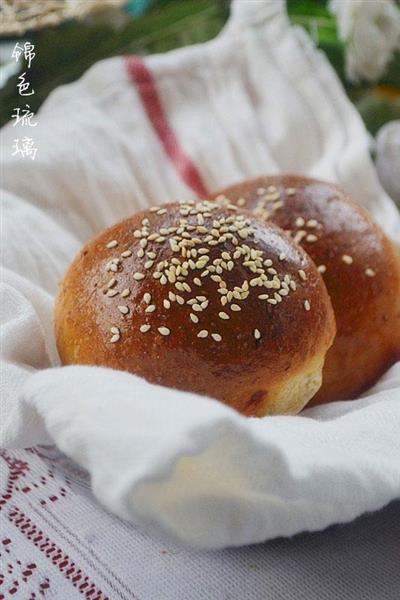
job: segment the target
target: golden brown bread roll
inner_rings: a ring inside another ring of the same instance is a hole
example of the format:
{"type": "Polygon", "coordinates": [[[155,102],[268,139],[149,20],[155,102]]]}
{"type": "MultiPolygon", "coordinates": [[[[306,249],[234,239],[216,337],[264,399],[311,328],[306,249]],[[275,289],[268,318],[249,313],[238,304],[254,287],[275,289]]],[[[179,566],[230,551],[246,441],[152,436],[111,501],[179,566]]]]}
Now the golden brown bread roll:
{"type": "Polygon", "coordinates": [[[255,215],[265,220],[274,222],[291,234],[294,239],[302,245],[318,267],[324,279],[333,304],[337,325],[337,333],[334,344],[328,353],[324,369],[322,386],[309,405],[336,400],[354,398],[371,385],[400,355],[400,261],[398,251],[365,210],[353,201],[336,185],[304,177],[285,175],[262,177],[230,187],[217,194],[227,197],[232,202],[251,211],[255,215]]]}
{"type": "Polygon", "coordinates": [[[288,414],[299,412],[320,386],[323,361],[335,335],[333,310],[321,276],[305,252],[277,227],[239,213],[236,206],[206,201],[167,205],[137,214],[109,228],[87,244],[71,266],[61,286],[56,308],[55,324],[58,349],[62,363],[99,365],[129,371],[152,382],[217,398],[247,415],[288,414]]]}

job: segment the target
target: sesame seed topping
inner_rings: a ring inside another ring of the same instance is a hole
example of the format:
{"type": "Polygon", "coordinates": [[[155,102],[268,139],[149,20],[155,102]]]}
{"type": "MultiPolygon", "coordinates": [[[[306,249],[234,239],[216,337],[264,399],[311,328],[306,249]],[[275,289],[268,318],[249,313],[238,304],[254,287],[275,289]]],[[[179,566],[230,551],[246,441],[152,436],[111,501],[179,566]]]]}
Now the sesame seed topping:
{"type": "Polygon", "coordinates": [[[151,329],[151,325],[147,324],[144,324],[140,326],[140,331],[141,333],[145,333],[149,331],[151,329]]]}
{"type": "Polygon", "coordinates": [[[342,261],[347,264],[349,265],[353,263],[353,259],[352,256],[344,254],[343,256],[342,254],[342,261]]]}
{"type": "MultiPolygon", "coordinates": [[[[164,297],[157,306],[152,303],[151,293],[146,292],[143,296],[145,314],[168,311],[174,301],[183,308],[188,307],[190,322],[199,323],[199,314],[211,309],[215,296],[195,295],[205,293],[200,289],[204,284],[206,290],[214,281],[214,288],[220,298],[221,305],[232,312],[216,311],[222,320],[235,319],[237,313],[246,309],[246,298],[255,293],[259,299],[276,305],[297,288],[289,273],[281,273],[282,265],[276,265],[288,258],[283,251],[271,260],[260,247],[259,242],[254,236],[255,230],[250,219],[243,214],[225,197],[220,197],[219,204],[208,200],[183,202],[173,214],[175,220],[162,221],[158,227],[147,218],[142,219],[140,227],[132,232],[137,239],[136,247],[133,251],[140,260],[140,267],[133,275],[134,281],[142,281],[147,273],[152,280],[166,287],[164,297]],[[243,274],[240,284],[232,285],[229,275],[237,266],[243,274]],[[231,213],[217,214],[213,211],[221,207],[231,213]]],[[[271,214],[283,204],[278,189],[271,185],[268,189],[264,188],[257,201],[262,210],[271,214]]],[[[122,270],[122,259],[132,255],[132,250],[123,250],[118,258],[113,258],[107,263],[106,270],[122,270]]],[[[115,277],[115,281],[103,292],[124,297],[132,294],[128,287],[121,292],[110,289],[118,284],[115,277]]],[[[305,231],[306,222],[300,217],[298,223],[303,229],[295,233],[299,240],[311,235],[305,231]]],[[[211,337],[216,341],[222,341],[220,333],[201,330],[198,337],[211,337]]],[[[158,215],[166,215],[170,210],[166,208],[155,207],[151,210],[158,215]]],[[[118,305],[118,311],[127,315],[130,309],[125,305],[118,305]]],[[[149,331],[151,323],[140,326],[142,332],[149,331]]],[[[317,226],[310,218],[306,227],[317,226]]],[[[246,201],[243,197],[238,204],[245,205],[246,201]]],[[[120,336],[120,332],[112,334],[120,336]]]]}
{"type": "Polygon", "coordinates": [[[258,329],[254,329],[254,330],[253,334],[255,339],[257,340],[261,338],[261,334],[259,330],[258,329]]]}
{"type": "Polygon", "coordinates": [[[375,275],[376,274],[374,270],[370,268],[368,268],[365,270],[365,274],[369,277],[374,277],[375,275]]]}
{"type": "Polygon", "coordinates": [[[304,303],[304,307],[306,311],[310,311],[311,307],[310,302],[307,300],[305,300],[304,303]]]}
{"type": "Polygon", "coordinates": [[[300,277],[303,281],[306,281],[307,280],[307,276],[304,270],[303,269],[299,269],[301,270],[298,270],[298,273],[300,277]]]}
{"type": "Polygon", "coordinates": [[[112,278],[108,281],[107,286],[107,288],[112,288],[117,283],[117,279],[116,278],[112,278]]]}
{"type": "Polygon", "coordinates": [[[305,225],[305,221],[303,217],[298,217],[295,222],[295,225],[298,227],[303,227],[305,225]]]}
{"type": "Polygon", "coordinates": [[[326,272],[326,265],[322,264],[317,267],[318,271],[322,274],[326,272]]]}
{"type": "Polygon", "coordinates": [[[118,327],[114,326],[113,325],[110,329],[110,332],[113,334],[118,334],[119,336],[120,332],[120,329],[118,327]]]}
{"type": "Polygon", "coordinates": [[[296,192],[296,188],[290,187],[288,188],[286,188],[286,194],[290,196],[295,194],[296,192]]]}
{"type": "Polygon", "coordinates": [[[117,240],[113,240],[109,242],[108,242],[106,246],[106,247],[110,249],[115,247],[118,246],[118,242],[117,240]]]}
{"type": "Polygon", "coordinates": [[[208,335],[208,331],[206,330],[201,330],[197,335],[198,338],[206,338],[208,335]]]}
{"type": "Polygon", "coordinates": [[[110,341],[111,343],[115,343],[119,341],[120,339],[120,334],[115,334],[111,337],[110,341]]]}
{"type": "Polygon", "coordinates": [[[312,242],[316,242],[318,239],[318,237],[316,235],[312,234],[308,234],[305,239],[307,240],[305,241],[312,243],[312,242]]]}
{"type": "Polygon", "coordinates": [[[109,297],[113,297],[117,295],[118,295],[119,292],[117,290],[113,289],[108,289],[107,294],[105,294],[109,297]]]}
{"type": "Polygon", "coordinates": [[[170,333],[170,329],[164,326],[158,328],[159,333],[164,336],[168,336],[170,333]]]}

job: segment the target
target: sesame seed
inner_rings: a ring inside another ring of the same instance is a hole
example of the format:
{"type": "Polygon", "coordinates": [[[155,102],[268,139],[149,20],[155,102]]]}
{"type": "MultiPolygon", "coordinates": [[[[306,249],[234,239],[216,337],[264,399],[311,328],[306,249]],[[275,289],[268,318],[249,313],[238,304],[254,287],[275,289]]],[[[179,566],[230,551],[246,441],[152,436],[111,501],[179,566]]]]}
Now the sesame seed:
{"type": "Polygon", "coordinates": [[[158,328],[159,333],[164,336],[168,336],[170,333],[170,329],[169,329],[166,327],[163,326],[158,328]]]}
{"type": "Polygon", "coordinates": [[[279,254],[279,260],[282,261],[286,259],[286,254],[282,252],[282,253],[279,254]]]}
{"type": "Polygon", "coordinates": [[[298,217],[295,222],[295,225],[298,227],[303,227],[305,225],[305,221],[304,218],[300,217],[298,217]]]}
{"type": "Polygon", "coordinates": [[[108,297],[112,297],[116,296],[119,292],[117,290],[113,289],[109,289],[106,294],[108,297]]]}
{"type": "Polygon", "coordinates": [[[318,237],[316,235],[312,234],[308,234],[305,239],[307,240],[305,241],[312,243],[312,242],[316,242],[318,239],[318,237]]]}
{"type": "Polygon", "coordinates": [[[121,313],[125,315],[129,313],[129,309],[128,306],[124,305],[120,305],[119,304],[118,309],[121,313]]]}
{"type": "Polygon", "coordinates": [[[128,288],[124,289],[121,293],[121,297],[124,297],[122,298],[129,296],[130,292],[130,290],[131,289],[128,288]]]}
{"type": "Polygon", "coordinates": [[[228,314],[222,311],[218,313],[218,315],[221,319],[226,320],[228,320],[230,318],[228,314]]]}
{"type": "Polygon", "coordinates": [[[326,265],[322,264],[317,267],[318,271],[322,274],[326,272],[326,265]]]}
{"type": "Polygon", "coordinates": [[[318,225],[318,221],[315,219],[309,219],[306,224],[308,228],[316,228],[318,225]]]}
{"type": "Polygon", "coordinates": [[[259,330],[258,329],[254,329],[254,330],[253,334],[255,339],[257,340],[261,338],[261,334],[259,330]]]}
{"type": "Polygon", "coordinates": [[[169,309],[171,305],[170,301],[166,299],[164,299],[163,302],[163,306],[167,309],[169,309]]]}
{"type": "Polygon", "coordinates": [[[156,212],[161,209],[159,208],[161,207],[156,206],[150,208],[150,212],[156,212]]]}
{"type": "Polygon", "coordinates": [[[110,332],[113,334],[118,334],[119,336],[120,332],[120,329],[118,327],[114,326],[113,325],[110,329],[110,332]]]}
{"type": "Polygon", "coordinates": [[[208,335],[208,331],[206,330],[201,330],[197,335],[198,338],[206,338],[208,335]]]}
{"type": "Polygon", "coordinates": [[[116,278],[112,278],[108,281],[107,286],[107,288],[111,288],[117,283],[117,279],[116,278]]]}
{"type": "Polygon", "coordinates": [[[147,269],[151,268],[153,266],[154,262],[153,260],[149,260],[144,263],[144,267],[147,269]]]}
{"type": "Polygon", "coordinates": [[[135,272],[133,276],[133,277],[136,281],[140,281],[140,280],[144,279],[145,275],[139,272],[135,272]]]}
{"type": "Polygon", "coordinates": [[[344,254],[346,255],[342,255],[342,261],[347,264],[349,265],[353,263],[353,259],[352,256],[348,255],[344,254]]]}
{"type": "Polygon", "coordinates": [[[120,336],[119,334],[115,334],[111,337],[110,341],[111,343],[115,343],[119,341],[120,340],[120,336]]]}
{"type": "Polygon", "coordinates": [[[151,301],[151,294],[147,292],[146,292],[143,297],[143,301],[147,304],[149,304],[151,301]]]}
{"type": "Polygon", "coordinates": [[[113,240],[109,242],[108,242],[106,246],[106,247],[110,249],[116,247],[118,244],[117,240],[113,240]]]}
{"type": "Polygon", "coordinates": [[[132,251],[131,250],[127,250],[121,253],[121,257],[124,258],[128,257],[132,255],[132,251]]]}
{"type": "Polygon", "coordinates": [[[304,307],[306,311],[310,311],[311,307],[310,302],[307,300],[305,300],[304,303],[304,307]]]}
{"type": "Polygon", "coordinates": [[[145,333],[149,331],[151,328],[152,327],[148,324],[144,324],[140,326],[140,331],[141,333],[145,333]]]}
{"type": "Polygon", "coordinates": [[[146,313],[151,313],[155,311],[156,310],[156,306],[153,304],[149,305],[145,310],[146,313]]]}
{"type": "Polygon", "coordinates": [[[176,300],[179,305],[184,305],[185,301],[183,297],[177,294],[176,296],[176,300]]]}
{"type": "Polygon", "coordinates": [[[368,268],[365,270],[365,274],[369,277],[374,277],[375,275],[376,274],[374,270],[370,268],[368,268]]]}
{"type": "Polygon", "coordinates": [[[307,276],[304,270],[303,269],[299,269],[301,270],[298,270],[298,273],[300,277],[303,281],[306,281],[307,280],[307,276]]]}
{"type": "Polygon", "coordinates": [[[296,188],[290,187],[292,188],[286,188],[286,194],[290,196],[295,194],[296,192],[296,188]]]}
{"type": "Polygon", "coordinates": [[[244,206],[245,204],[245,199],[243,198],[239,198],[237,202],[238,206],[244,206]]]}
{"type": "Polygon", "coordinates": [[[190,318],[193,323],[198,323],[199,321],[199,319],[196,314],[190,313],[190,318]]]}
{"type": "Polygon", "coordinates": [[[271,298],[267,299],[267,302],[273,305],[276,305],[277,303],[277,302],[274,298],[271,298]]]}
{"type": "Polygon", "coordinates": [[[220,334],[216,333],[212,333],[211,336],[214,340],[214,341],[219,342],[223,341],[222,340],[222,336],[220,334]]]}
{"type": "Polygon", "coordinates": [[[142,249],[144,249],[147,245],[147,239],[144,238],[140,240],[139,244],[142,249]]]}
{"type": "Polygon", "coordinates": [[[230,307],[233,312],[237,312],[241,311],[241,307],[237,304],[231,304],[230,307]]]}

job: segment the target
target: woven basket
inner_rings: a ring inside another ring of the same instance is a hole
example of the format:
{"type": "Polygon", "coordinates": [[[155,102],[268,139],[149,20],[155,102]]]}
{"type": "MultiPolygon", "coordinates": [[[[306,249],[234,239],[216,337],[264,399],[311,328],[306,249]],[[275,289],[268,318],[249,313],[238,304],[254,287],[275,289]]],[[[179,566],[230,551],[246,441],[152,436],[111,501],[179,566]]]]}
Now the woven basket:
{"type": "Polygon", "coordinates": [[[121,6],[126,3],[126,0],[0,0],[1,13],[0,26],[0,35],[19,35],[23,34],[27,31],[41,28],[47,26],[57,25],[65,20],[74,19],[80,19],[97,10],[107,8],[113,8],[121,6]]]}

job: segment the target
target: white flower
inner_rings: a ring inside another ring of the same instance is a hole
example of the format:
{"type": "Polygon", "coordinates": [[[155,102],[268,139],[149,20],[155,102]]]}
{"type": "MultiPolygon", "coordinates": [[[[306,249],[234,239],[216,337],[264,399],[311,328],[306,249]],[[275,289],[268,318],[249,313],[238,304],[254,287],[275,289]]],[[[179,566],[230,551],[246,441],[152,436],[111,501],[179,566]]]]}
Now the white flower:
{"type": "Polygon", "coordinates": [[[371,81],[378,79],[383,73],[394,51],[400,47],[400,11],[393,0],[330,0],[329,9],[337,18],[339,35],[346,45],[346,73],[349,79],[354,82],[364,79],[371,81]]]}

